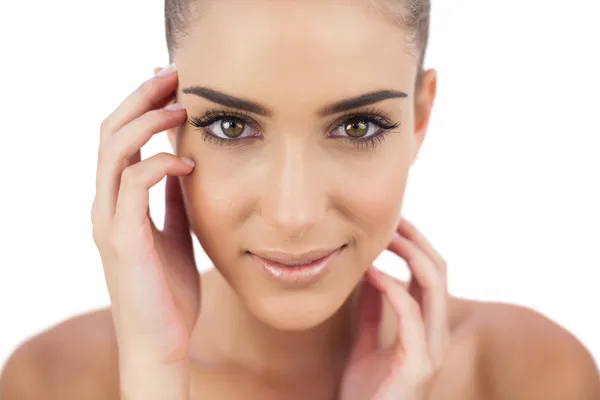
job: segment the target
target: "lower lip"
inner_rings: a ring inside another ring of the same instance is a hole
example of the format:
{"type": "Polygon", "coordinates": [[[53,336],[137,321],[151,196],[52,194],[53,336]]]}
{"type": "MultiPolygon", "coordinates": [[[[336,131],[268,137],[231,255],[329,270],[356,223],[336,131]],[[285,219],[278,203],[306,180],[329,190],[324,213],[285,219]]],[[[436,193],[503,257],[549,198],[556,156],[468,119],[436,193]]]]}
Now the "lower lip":
{"type": "Polygon", "coordinates": [[[273,261],[267,260],[250,253],[252,257],[262,268],[262,270],[266,272],[268,276],[283,284],[297,286],[303,286],[311,284],[322,278],[330,268],[329,267],[345,246],[342,246],[327,256],[320,259],[315,260],[310,263],[296,266],[288,266],[273,261]]]}

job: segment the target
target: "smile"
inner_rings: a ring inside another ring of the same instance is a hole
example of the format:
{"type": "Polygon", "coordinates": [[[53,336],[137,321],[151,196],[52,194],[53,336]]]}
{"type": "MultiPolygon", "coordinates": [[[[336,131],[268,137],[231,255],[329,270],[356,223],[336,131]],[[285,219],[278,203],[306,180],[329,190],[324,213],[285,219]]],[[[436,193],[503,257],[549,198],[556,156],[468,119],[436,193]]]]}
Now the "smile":
{"type": "Polygon", "coordinates": [[[255,262],[271,278],[283,284],[296,286],[301,285],[307,285],[315,282],[321,278],[331,268],[328,268],[347,245],[342,246],[331,250],[326,250],[320,249],[298,255],[292,255],[280,252],[269,251],[253,253],[250,253],[251,257],[255,262]]]}

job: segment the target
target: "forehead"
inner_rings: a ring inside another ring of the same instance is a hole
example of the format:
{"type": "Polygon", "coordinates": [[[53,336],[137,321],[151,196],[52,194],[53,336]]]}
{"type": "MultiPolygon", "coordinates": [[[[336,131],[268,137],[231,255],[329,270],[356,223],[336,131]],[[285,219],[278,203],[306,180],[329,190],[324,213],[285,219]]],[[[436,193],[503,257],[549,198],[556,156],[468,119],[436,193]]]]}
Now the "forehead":
{"type": "Polygon", "coordinates": [[[369,0],[218,0],[200,8],[200,15],[190,22],[188,34],[183,39],[174,59],[178,66],[181,83],[216,87],[230,94],[247,95],[264,100],[275,108],[279,101],[314,102],[314,95],[325,102],[378,89],[396,89],[409,92],[416,75],[417,62],[407,42],[404,30],[391,23],[374,9],[369,0]]]}

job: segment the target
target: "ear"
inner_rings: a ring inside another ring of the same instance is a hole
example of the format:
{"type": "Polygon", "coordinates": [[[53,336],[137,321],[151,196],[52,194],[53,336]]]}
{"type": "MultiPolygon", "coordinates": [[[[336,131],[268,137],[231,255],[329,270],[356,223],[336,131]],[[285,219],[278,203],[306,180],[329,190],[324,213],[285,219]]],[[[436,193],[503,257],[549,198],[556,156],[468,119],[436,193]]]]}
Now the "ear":
{"type": "Polygon", "coordinates": [[[416,95],[415,104],[415,132],[416,146],[413,155],[411,165],[415,162],[424,139],[428,128],[434,101],[436,96],[437,84],[437,73],[435,69],[430,69],[424,72],[421,87],[416,95]]]}

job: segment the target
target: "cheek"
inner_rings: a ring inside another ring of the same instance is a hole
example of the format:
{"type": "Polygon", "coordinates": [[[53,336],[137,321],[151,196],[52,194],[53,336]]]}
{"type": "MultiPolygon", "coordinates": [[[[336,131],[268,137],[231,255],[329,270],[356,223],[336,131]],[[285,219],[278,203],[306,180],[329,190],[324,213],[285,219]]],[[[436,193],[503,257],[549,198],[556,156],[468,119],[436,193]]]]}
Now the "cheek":
{"type": "Polygon", "coordinates": [[[410,156],[398,150],[395,154],[372,160],[360,172],[347,177],[346,184],[341,186],[338,196],[339,207],[351,222],[351,228],[358,243],[358,248],[361,258],[365,258],[366,262],[370,262],[371,258],[375,258],[387,245],[391,239],[392,234],[399,222],[410,165],[410,156]]]}
{"type": "Polygon", "coordinates": [[[244,211],[251,208],[251,203],[245,193],[249,192],[242,187],[245,180],[235,173],[228,170],[228,163],[218,162],[211,162],[210,157],[206,157],[201,160],[195,156],[196,168],[192,175],[186,178],[183,187],[186,206],[192,228],[207,255],[218,265],[227,264],[234,258],[238,256],[236,245],[244,238],[236,237],[239,231],[238,227],[245,222],[241,219],[244,211]]]}
{"type": "Polygon", "coordinates": [[[394,179],[374,179],[362,181],[355,181],[353,184],[346,187],[344,193],[344,200],[347,213],[351,215],[351,219],[363,235],[371,237],[379,232],[391,232],[400,214],[407,180],[407,175],[402,173],[397,173],[394,179]]]}
{"type": "Polygon", "coordinates": [[[192,174],[183,180],[183,192],[190,222],[196,235],[207,253],[212,249],[218,249],[230,242],[236,218],[234,211],[244,205],[243,190],[240,190],[240,178],[238,173],[240,166],[235,164],[235,159],[224,149],[212,149],[202,142],[201,133],[189,128],[179,132],[176,151],[178,155],[192,158],[195,162],[195,168],[192,174]]]}
{"type": "MultiPolygon", "coordinates": [[[[322,204],[334,209],[324,214],[327,219],[318,223],[340,224],[347,233],[357,241],[359,257],[364,263],[372,260],[386,247],[399,221],[411,158],[409,137],[399,136],[371,154],[364,154],[333,152],[311,159],[310,183],[323,190],[322,204]]],[[[265,178],[270,171],[267,157],[263,154],[263,159],[255,153],[230,152],[225,149],[209,149],[201,143],[193,143],[182,140],[180,150],[180,155],[192,155],[196,163],[196,168],[191,176],[184,178],[184,194],[188,212],[193,229],[206,253],[216,263],[226,265],[236,260],[239,243],[247,243],[248,238],[241,236],[249,231],[240,227],[248,224],[248,220],[260,205],[266,191],[265,178]],[[186,148],[196,150],[186,152],[186,148]]]]}

